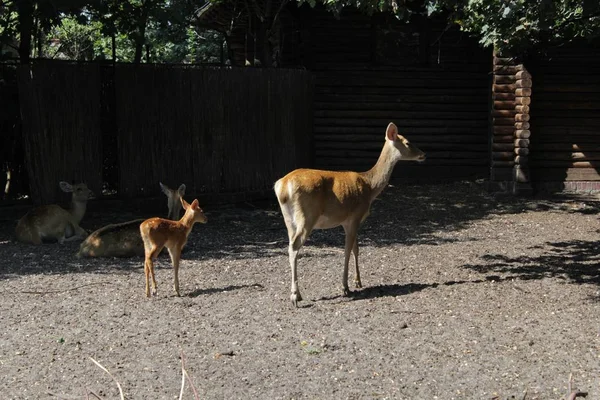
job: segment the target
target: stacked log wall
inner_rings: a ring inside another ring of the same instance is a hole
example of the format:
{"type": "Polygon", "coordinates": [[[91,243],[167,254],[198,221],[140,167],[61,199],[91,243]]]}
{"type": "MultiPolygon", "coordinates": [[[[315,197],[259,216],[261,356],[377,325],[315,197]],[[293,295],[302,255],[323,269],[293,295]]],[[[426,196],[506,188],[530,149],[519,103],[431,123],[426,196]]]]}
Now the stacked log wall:
{"type": "Polygon", "coordinates": [[[357,11],[345,10],[339,19],[326,12],[316,12],[311,22],[312,54],[308,55],[312,61],[316,79],[314,117],[316,167],[340,170],[364,170],[370,168],[376,161],[384,141],[385,128],[391,120],[397,124],[401,133],[427,153],[427,161],[422,164],[402,164],[395,177],[426,181],[438,180],[487,178],[489,171],[489,145],[488,141],[491,52],[481,48],[476,42],[438,21],[426,21],[428,25],[416,24],[404,24],[378,16],[369,17],[357,11]]]}
{"type": "Polygon", "coordinates": [[[495,189],[501,189],[518,194],[527,194],[531,192],[530,174],[529,167],[530,109],[532,89],[532,82],[531,75],[521,63],[510,57],[495,55],[493,61],[492,109],[491,114],[492,119],[491,150],[492,157],[490,179],[495,189]]]}

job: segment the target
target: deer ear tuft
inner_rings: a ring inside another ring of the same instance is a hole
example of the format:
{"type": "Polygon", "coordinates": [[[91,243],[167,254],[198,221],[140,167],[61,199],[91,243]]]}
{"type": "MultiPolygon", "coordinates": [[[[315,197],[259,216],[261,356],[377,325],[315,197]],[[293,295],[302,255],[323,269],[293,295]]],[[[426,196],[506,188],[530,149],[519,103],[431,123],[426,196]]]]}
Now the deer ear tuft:
{"type": "Polygon", "coordinates": [[[59,184],[61,190],[68,193],[73,191],[73,189],[72,185],[65,181],[60,181],[59,184]]]}
{"type": "Polygon", "coordinates": [[[395,141],[397,138],[398,133],[398,129],[396,125],[392,122],[390,122],[386,130],[386,139],[390,141],[395,141]]]}
{"type": "Polygon", "coordinates": [[[169,193],[170,189],[165,185],[160,182],[159,183],[161,190],[165,195],[169,196],[169,193]]]}

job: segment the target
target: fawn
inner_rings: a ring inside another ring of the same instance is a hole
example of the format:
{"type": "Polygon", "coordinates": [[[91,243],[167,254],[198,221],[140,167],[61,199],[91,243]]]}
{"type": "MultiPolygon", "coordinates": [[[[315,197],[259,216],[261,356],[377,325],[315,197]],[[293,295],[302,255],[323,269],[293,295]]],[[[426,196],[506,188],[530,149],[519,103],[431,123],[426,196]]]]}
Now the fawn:
{"type": "Polygon", "coordinates": [[[62,181],[58,184],[64,192],[72,193],[71,206],[68,211],[56,204],[39,206],[31,210],[18,221],[15,231],[16,239],[21,242],[36,244],[41,244],[45,241],[58,241],[61,245],[65,241],[70,241],[78,239],[83,239],[87,236],[87,232],[82,228],[79,225],[86,211],[88,200],[93,197],[93,192],[89,189],[85,183],[81,183],[72,185],[66,182],[62,181]]]}
{"type": "Polygon", "coordinates": [[[342,282],[344,296],[349,295],[348,281],[348,268],[350,253],[354,253],[354,258],[356,269],[355,284],[358,289],[362,286],[358,264],[358,251],[357,232],[360,225],[368,215],[372,202],[388,184],[397,161],[425,161],[425,153],[413,145],[405,138],[399,134],[395,123],[390,123],[386,130],[385,142],[379,158],[374,167],[367,172],[337,171],[329,171],[310,169],[298,169],[291,172],[276,182],[274,188],[284,219],[288,234],[289,242],[288,252],[292,278],[290,299],[295,307],[302,300],[297,281],[297,254],[313,229],[327,229],[342,226],[345,232],[345,255],[342,282]]]}
{"type": "Polygon", "coordinates": [[[196,222],[206,223],[207,219],[196,198],[190,205],[181,197],[181,203],[186,213],[178,222],[156,217],[148,219],[141,223],[139,228],[145,251],[145,258],[144,265],[146,288],[146,296],[150,298],[150,278],[152,281],[152,295],[156,296],[157,290],[157,285],[154,272],[154,262],[164,247],[167,247],[173,265],[174,273],[174,289],[177,296],[180,296],[178,274],[181,252],[187,241],[188,236],[196,222]]]}
{"type": "MultiPolygon", "coordinates": [[[[140,233],[139,225],[145,220],[143,218],[116,224],[110,224],[99,229],[90,234],[81,244],[76,257],[121,257],[144,256],[144,245],[140,233]]],[[[174,190],[159,182],[161,190],[168,198],[168,219],[178,220],[180,215],[180,211],[182,207],[180,199],[185,193],[185,184],[180,185],[178,189],[174,190]]]]}

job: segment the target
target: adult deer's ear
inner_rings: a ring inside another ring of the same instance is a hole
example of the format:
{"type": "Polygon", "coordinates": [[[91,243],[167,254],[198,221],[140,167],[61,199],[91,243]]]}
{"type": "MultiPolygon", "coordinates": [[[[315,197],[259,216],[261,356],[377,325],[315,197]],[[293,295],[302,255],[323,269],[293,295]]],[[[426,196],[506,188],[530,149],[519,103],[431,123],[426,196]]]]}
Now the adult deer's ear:
{"type": "Polygon", "coordinates": [[[161,190],[165,195],[169,196],[169,193],[170,189],[165,185],[160,182],[159,183],[161,190]]]}
{"type": "Polygon", "coordinates": [[[392,122],[390,122],[386,130],[386,139],[390,141],[395,141],[397,138],[398,133],[398,129],[396,125],[392,122]]]}
{"type": "Polygon", "coordinates": [[[72,185],[67,182],[63,181],[60,181],[59,184],[60,187],[63,191],[68,193],[73,191],[73,189],[72,185]]]}

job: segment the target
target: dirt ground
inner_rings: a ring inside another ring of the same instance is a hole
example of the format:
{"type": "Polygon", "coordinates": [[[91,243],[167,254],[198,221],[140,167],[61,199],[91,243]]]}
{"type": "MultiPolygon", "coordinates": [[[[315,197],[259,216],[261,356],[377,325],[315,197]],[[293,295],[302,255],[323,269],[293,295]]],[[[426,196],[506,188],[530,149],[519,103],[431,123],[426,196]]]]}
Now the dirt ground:
{"type": "MultiPolygon", "coordinates": [[[[299,286],[304,299],[296,310],[289,301],[290,280],[285,226],[275,202],[234,207],[204,207],[210,222],[194,227],[180,268],[181,297],[174,297],[169,257],[160,258],[157,271],[158,297],[149,299],[144,297],[144,273],[141,259],[75,259],[78,243],[35,246],[14,243],[11,236],[19,213],[3,210],[0,225],[0,397],[4,399],[119,399],[118,381],[127,399],[179,399],[184,365],[187,376],[183,398],[210,399],[565,399],[569,387],[589,393],[587,399],[600,399],[600,298],[599,195],[567,195],[521,199],[487,194],[482,183],[459,183],[440,185],[396,185],[384,191],[359,233],[362,288],[348,297],[341,297],[343,229],[313,232],[299,259],[299,286]],[[100,368],[92,359],[107,369],[114,379],[100,368]]],[[[87,230],[141,216],[133,212],[89,211],[82,224],[87,230]]]]}

